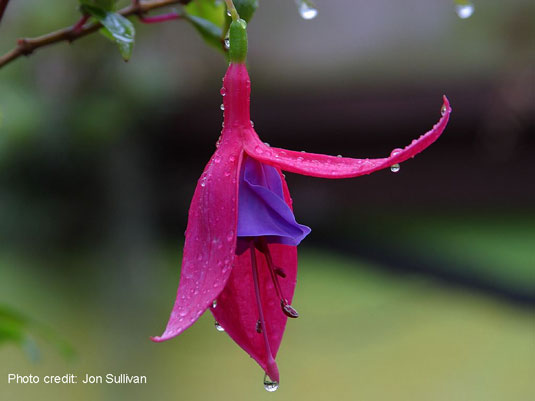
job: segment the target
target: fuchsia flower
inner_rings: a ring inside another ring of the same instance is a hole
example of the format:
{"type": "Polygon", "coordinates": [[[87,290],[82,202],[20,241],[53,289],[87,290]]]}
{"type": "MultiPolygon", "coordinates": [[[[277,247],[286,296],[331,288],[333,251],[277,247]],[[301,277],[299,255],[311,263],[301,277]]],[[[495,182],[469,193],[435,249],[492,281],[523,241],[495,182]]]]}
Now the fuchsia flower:
{"type": "Polygon", "coordinates": [[[299,316],[291,304],[296,283],[297,263],[297,245],[311,230],[295,222],[290,194],[281,170],[322,178],[343,178],[356,177],[398,164],[421,152],[438,138],[446,127],[451,110],[448,100],[444,97],[441,119],[432,129],[403,149],[395,149],[389,157],[376,159],[356,159],[298,152],[271,147],[261,141],[253,128],[249,115],[250,95],[250,81],[244,58],[231,61],[223,81],[224,125],[216,150],[200,178],[191,203],[185,241],[181,274],[176,300],[164,333],[152,341],[161,342],[177,336],[189,327],[209,308],[218,323],[240,347],[256,360],[273,381],[279,382],[279,374],[275,358],[281,342],[287,319],[299,316]]]}

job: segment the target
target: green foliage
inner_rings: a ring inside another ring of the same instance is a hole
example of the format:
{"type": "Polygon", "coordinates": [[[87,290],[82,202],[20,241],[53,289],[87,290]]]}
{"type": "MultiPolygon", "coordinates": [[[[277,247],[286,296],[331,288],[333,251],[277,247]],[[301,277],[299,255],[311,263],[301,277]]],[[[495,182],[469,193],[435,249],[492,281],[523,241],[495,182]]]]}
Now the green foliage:
{"type": "MultiPolygon", "coordinates": [[[[101,23],[104,27],[99,31],[107,38],[116,43],[123,58],[126,62],[130,59],[133,49],[135,38],[135,29],[131,21],[119,14],[109,11],[110,10],[99,5],[94,5],[93,2],[89,3],[84,1],[81,5],[81,10],[82,12],[90,15],[101,23]]],[[[104,5],[109,6],[114,1],[102,0],[95,0],[95,2],[104,3],[104,5]]]]}
{"type": "Polygon", "coordinates": [[[33,337],[35,335],[39,337],[54,346],[64,357],[69,358],[74,357],[74,351],[72,347],[53,332],[30,318],[4,305],[0,305],[0,345],[11,342],[16,344],[26,351],[31,360],[35,360],[39,358],[39,351],[33,337]]]}
{"type": "Polygon", "coordinates": [[[219,50],[225,52],[223,36],[226,31],[225,4],[214,0],[196,0],[191,2],[186,6],[184,8],[185,13],[183,17],[195,27],[207,44],[214,47],[219,50]]]}
{"type": "Polygon", "coordinates": [[[246,20],[244,21],[249,22],[259,5],[259,0],[232,0],[235,6],[241,19],[246,20]]]}
{"type": "Polygon", "coordinates": [[[102,10],[109,11],[113,11],[117,2],[117,0],[79,0],[81,6],[92,6],[102,10]]]}

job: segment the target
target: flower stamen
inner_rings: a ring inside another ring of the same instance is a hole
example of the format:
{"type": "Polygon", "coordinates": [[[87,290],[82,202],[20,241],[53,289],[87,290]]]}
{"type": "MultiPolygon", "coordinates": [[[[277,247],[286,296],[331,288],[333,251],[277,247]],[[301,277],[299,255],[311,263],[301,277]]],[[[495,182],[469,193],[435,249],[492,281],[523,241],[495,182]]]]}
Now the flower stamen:
{"type": "Polygon", "coordinates": [[[256,251],[255,242],[252,240],[250,243],[251,261],[253,278],[254,284],[255,294],[259,317],[256,327],[258,333],[258,328],[260,327],[263,336],[264,342],[267,358],[267,366],[268,370],[267,374],[271,376],[276,372],[278,373],[275,361],[271,352],[271,348],[269,343],[261,299],[256,256],[256,251]]]}
{"type": "Polygon", "coordinates": [[[286,277],[285,272],[281,269],[274,266],[273,261],[271,257],[266,239],[263,237],[259,237],[259,250],[265,255],[268,267],[277,295],[280,299],[282,312],[287,316],[291,318],[295,318],[299,317],[298,312],[289,304],[287,300],[284,296],[277,276],[286,277]]]}

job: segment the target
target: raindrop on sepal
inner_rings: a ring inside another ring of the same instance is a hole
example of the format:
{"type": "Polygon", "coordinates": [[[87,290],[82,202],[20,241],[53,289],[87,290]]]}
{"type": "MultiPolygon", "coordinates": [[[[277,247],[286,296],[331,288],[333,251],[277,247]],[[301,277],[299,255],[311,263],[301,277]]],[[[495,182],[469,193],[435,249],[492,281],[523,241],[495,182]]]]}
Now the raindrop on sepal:
{"type": "Polygon", "coordinates": [[[308,20],[314,19],[318,14],[318,11],[315,5],[309,0],[296,0],[296,2],[298,9],[300,15],[303,19],[308,20]]]}
{"type": "Polygon", "coordinates": [[[464,19],[466,19],[472,16],[475,10],[475,8],[473,4],[470,0],[456,0],[455,3],[455,11],[459,18],[464,19]]]}
{"type": "MultiPolygon", "coordinates": [[[[390,168],[391,172],[396,173],[400,171],[400,164],[398,163],[394,163],[390,168]]],[[[397,148],[391,151],[390,157],[394,157],[397,154],[403,151],[401,150],[403,149],[397,148]]]]}
{"type": "Polygon", "coordinates": [[[217,331],[222,332],[226,331],[225,330],[216,320],[214,323],[214,325],[217,331]]]}
{"type": "Polygon", "coordinates": [[[226,37],[224,40],[224,44],[226,50],[227,48],[227,51],[230,47],[230,41],[229,37],[226,37]]]}
{"type": "Polygon", "coordinates": [[[273,392],[277,390],[279,388],[279,384],[278,382],[271,379],[266,373],[264,376],[264,378],[263,382],[265,390],[269,392],[273,392]]]}

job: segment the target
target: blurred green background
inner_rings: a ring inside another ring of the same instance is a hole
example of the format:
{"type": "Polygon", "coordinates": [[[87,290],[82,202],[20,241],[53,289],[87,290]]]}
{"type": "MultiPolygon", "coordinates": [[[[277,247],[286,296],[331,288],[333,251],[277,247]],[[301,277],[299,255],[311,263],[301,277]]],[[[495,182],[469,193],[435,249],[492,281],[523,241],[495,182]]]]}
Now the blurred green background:
{"type": "MultiPolygon", "coordinates": [[[[318,0],[319,16],[311,21],[301,20],[291,0],[263,1],[249,29],[253,120],[262,139],[278,147],[357,157],[381,157],[424,133],[438,120],[442,93],[448,94],[454,111],[445,135],[424,153],[402,165],[399,174],[384,171],[354,180],[331,181],[287,174],[298,221],[314,228],[300,248],[300,269],[294,303],[301,317],[289,323],[278,357],[282,385],[274,395],[262,390],[263,371],[223,333],[216,332],[209,314],[178,338],[160,345],[149,342],[149,336],[162,333],[176,292],[187,209],[199,174],[213,151],[221,126],[219,86],[226,67],[223,57],[205,44],[184,20],[149,26],[134,21],[138,35],[132,59],[124,64],[114,44],[97,35],[43,49],[0,70],[0,339],[0,400],[209,400],[302,400],[535,400],[535,261],[533,44],[535,7],[527,0],[476,2],[475,15],[464,21],[455,16],[453,2],[318,0]],[[7,385],[7,373],[46,375],[126,373],[148,376],[147,385],[7,385]]],[[[0,27],[0,50],[9,51],[17,37],[38,35],[73,23],[78,18],[76,2],[24,0],[10,3],[0,27]]]]}

